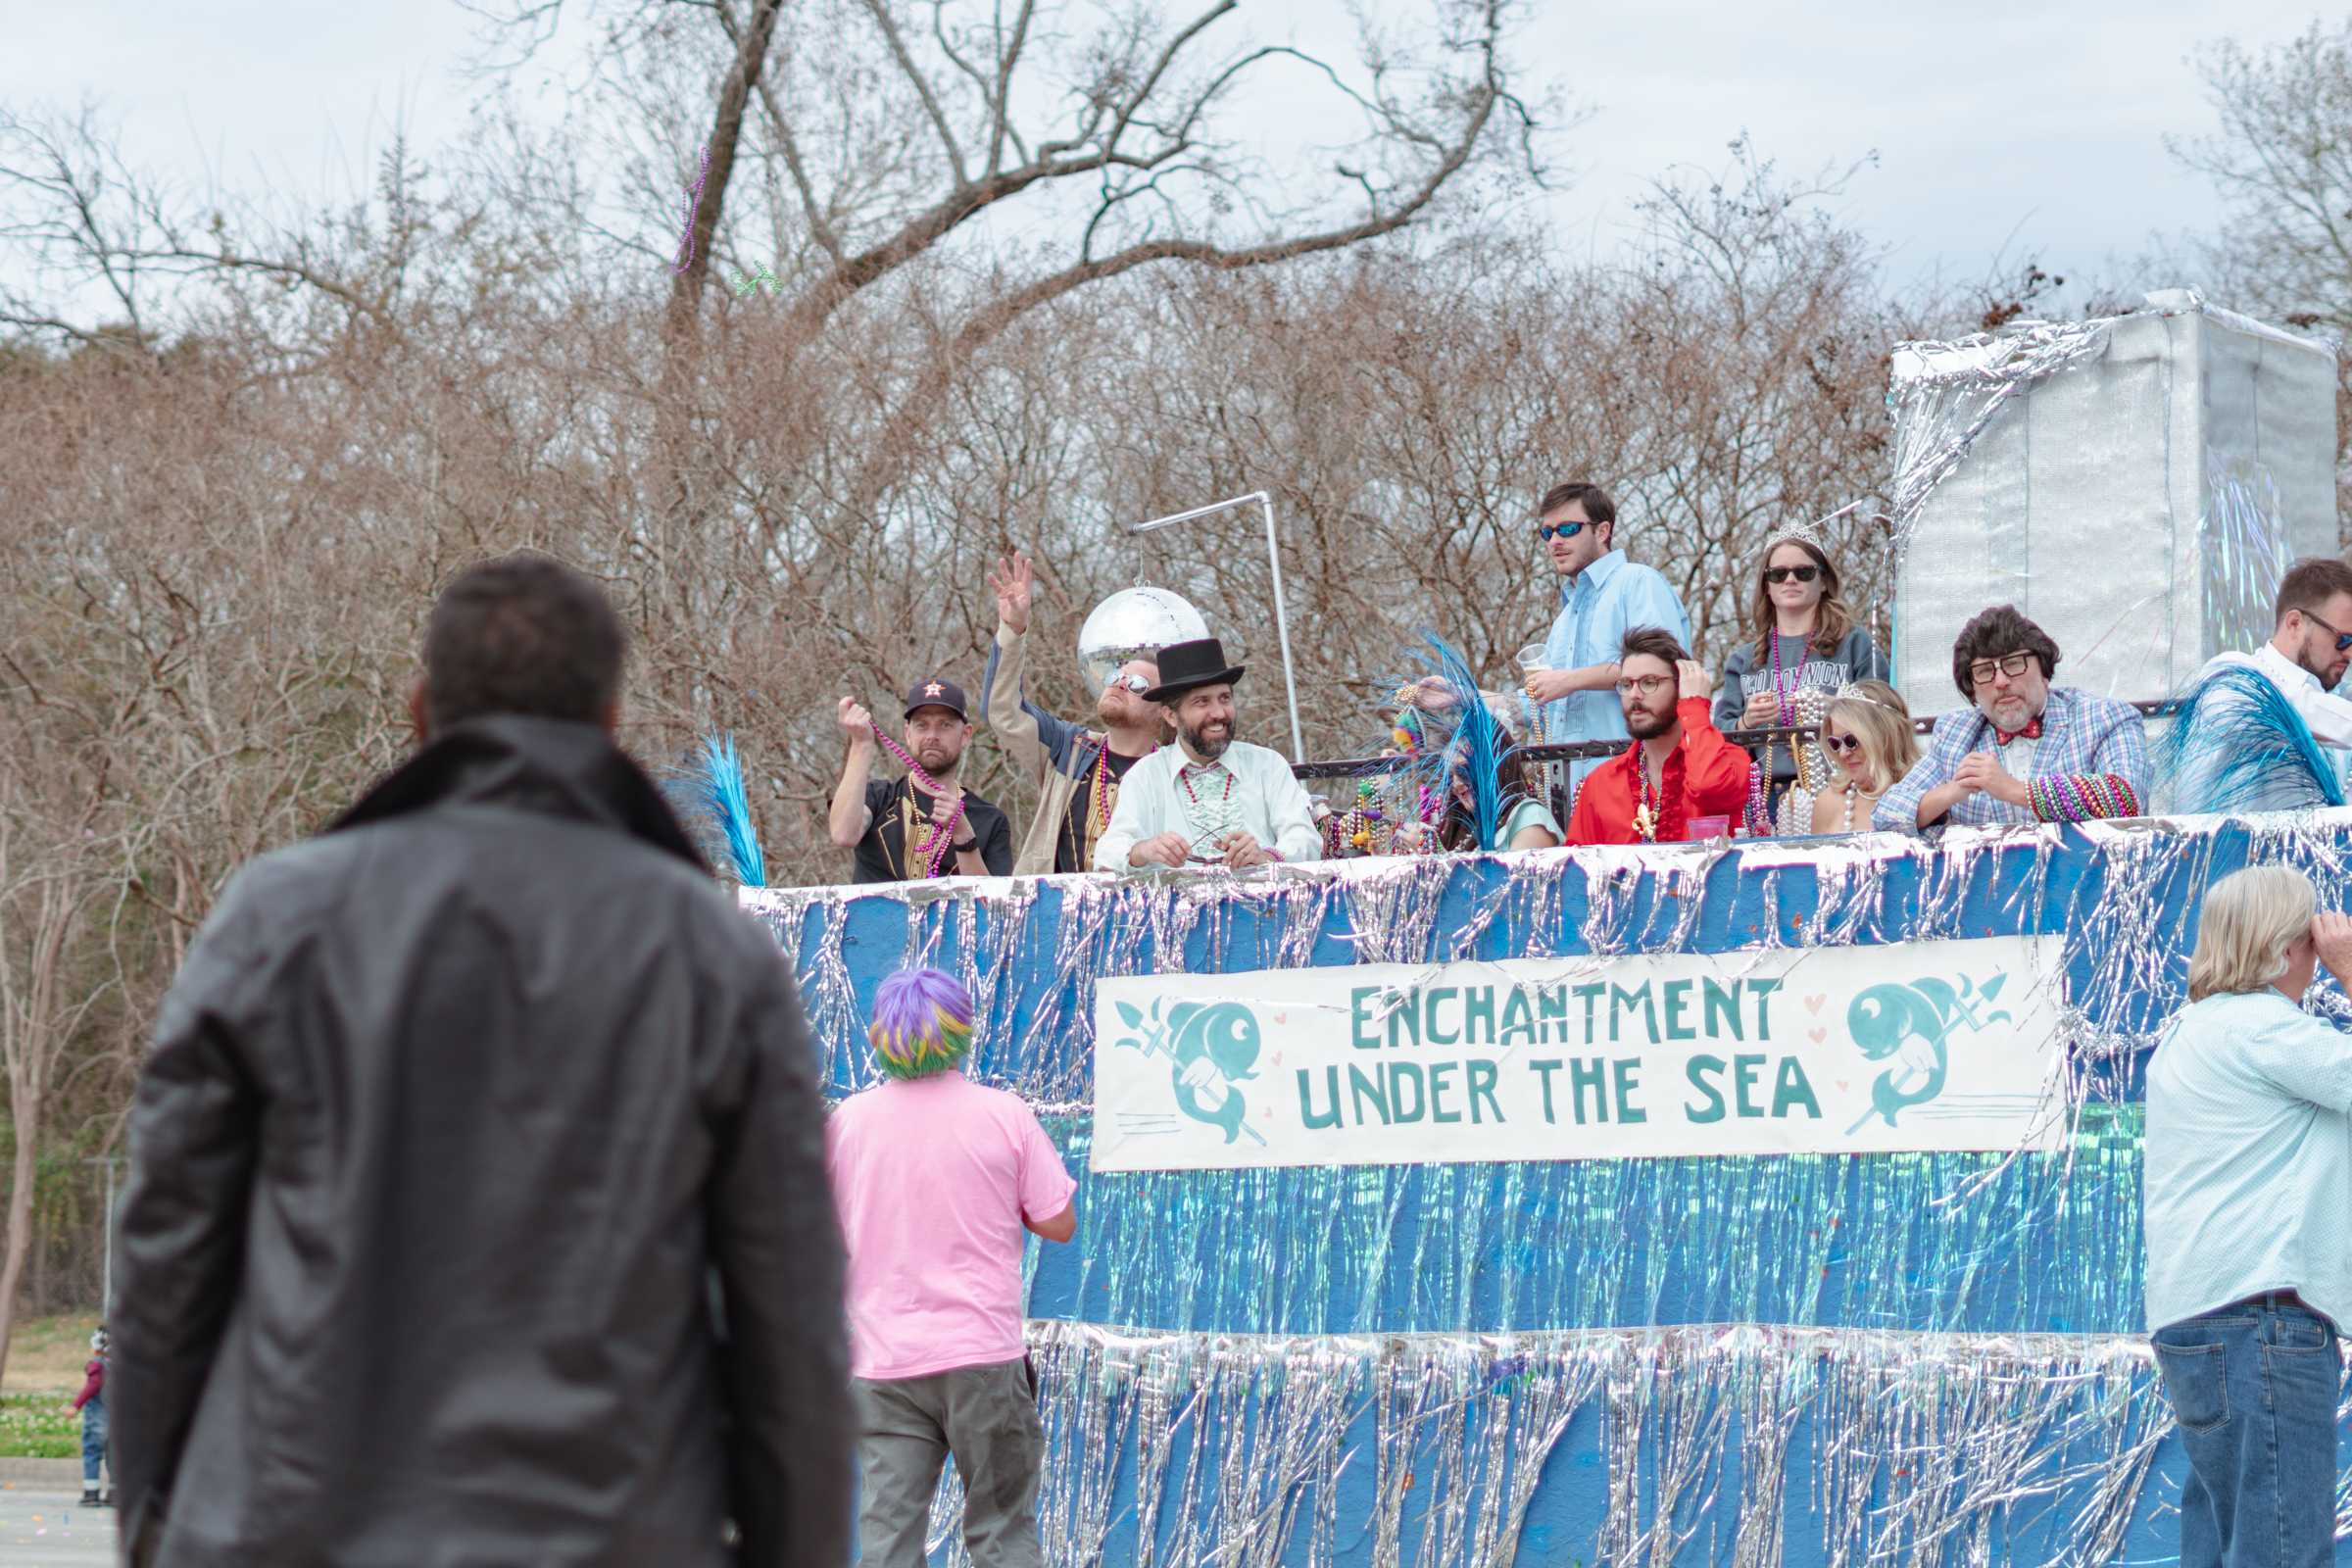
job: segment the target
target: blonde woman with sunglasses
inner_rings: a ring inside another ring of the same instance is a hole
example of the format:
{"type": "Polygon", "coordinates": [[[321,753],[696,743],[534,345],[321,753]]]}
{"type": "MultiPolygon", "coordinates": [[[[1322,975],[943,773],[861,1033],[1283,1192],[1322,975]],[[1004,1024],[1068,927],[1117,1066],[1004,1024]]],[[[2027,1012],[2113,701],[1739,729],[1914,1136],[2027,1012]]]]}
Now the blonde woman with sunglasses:
{"type": "Polygon", "coordinates": [[[1877,803],[1916,762],[1920,750],[1909,712],[1899,694],[1886,682],[1867,678],[1842,687],[1827,709],[1820,734],[1820,750],[1828,755],[1830,783],[1816,792],[1794,787],[1784,797],[1775,825],[1781,837],[1867,831],[1877,803]]]}

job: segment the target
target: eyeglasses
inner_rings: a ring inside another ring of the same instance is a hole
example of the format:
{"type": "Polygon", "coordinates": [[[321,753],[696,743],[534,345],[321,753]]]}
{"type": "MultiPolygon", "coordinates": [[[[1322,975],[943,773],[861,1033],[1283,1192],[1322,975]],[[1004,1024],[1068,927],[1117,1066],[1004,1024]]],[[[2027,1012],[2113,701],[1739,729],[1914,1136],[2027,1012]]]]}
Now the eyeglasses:
{"type": "Polygon", "coordinates": [[[1541,541],[1548,543],[1555,535],[1560,538],[1572,538],[1582,531],[1588,524],[1582,520],[1554,525],[1539,525],[1537,531],[1541,541]]]}
{"type": "Polygon", "coordinates": [[[1121,688],[1140,696],[1152,689],[1152,683],[1143,676],[1114,671],[1105,681],[1105,689],[1121,688]]]}
{"type": "Polygon", "coordinates": [[[1857,735],[1834,735],[1825,733],[1820,737],[1822,745],[1833,755],[1839,755],[1851,751],[1858,751],[1862,743],[1857,735]]]}
{"type": "Polygon", "coordinates": [[[1637,677],[1623,677],[1615,682],[1615,689],[1621,697],[1638,693],[1645,697],[1652,694],[1662,687],[1679,679],[1673,675],[1645,675],[1637,677]]]}
{"type": "Polygon", "coordinates": [[[1820,575],[1820,568],[1811,564],[1766,568],[1763,574],[1765,582],[1772,584],[1778,584],[1792,580],[1799,583],[1810,584],[1820,575]]]}
{"type": "Polygon", "coordinates": [[[1981,687],[1993,682],[1996,672],[2013,678],[2023,674],[2035,656],[2024,651],[2004,656],[1997,660],[1984,660],[1972,662],[1967,671],[1973,686],[1981,687]]]}
{"type": "Polygon", "coordinates": [[[2328,622],[2313,614],[2307,610],[2299,612],[2306,618],[2333,635],[2335,639],[2334,648],[2337,653],[2352,648],[2352,632],[2340,631],[2328,622]]]}

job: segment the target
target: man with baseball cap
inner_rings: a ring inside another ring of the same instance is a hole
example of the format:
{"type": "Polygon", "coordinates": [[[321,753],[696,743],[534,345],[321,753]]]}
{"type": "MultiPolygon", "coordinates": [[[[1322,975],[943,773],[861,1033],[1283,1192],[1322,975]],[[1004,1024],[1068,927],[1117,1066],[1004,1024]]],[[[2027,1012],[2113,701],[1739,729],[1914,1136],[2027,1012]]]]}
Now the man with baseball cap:
{"type": "Polygon", "coordinates": [[[1129,768],[1108,827],[1097,842],[1094,867],[1102,870],[1219,863],[1237,871],[1271,861],[1319,858],[1322,847],[1308,796],[1280,753],[1236,739],[1235,688],[1245,669],[1228,663],[1218,640],[1211,638],[1170,645],[1159,652],[1159,683],[1142,695],[1167,708],[1175,723],[1178,745],[1161,748],[1129,768]]]}
{"type": "Polygon", "coordinates": [[[840,698],[836,718],[849,738],[849,753],[828,812],[832,842],[855,851],[855,883],[917,880],[944,875],[1009,875],[1014,856],[1008,819],[999,808],[956,783],[961,760],[973,731],[962,687],[941,675],[915,682],[905,695],[903,745],[881,735],[867,710],[851,697],[840,698]],[[871,778],[877,746],[888,749],[907,772],[896,781],[871,778]]]}

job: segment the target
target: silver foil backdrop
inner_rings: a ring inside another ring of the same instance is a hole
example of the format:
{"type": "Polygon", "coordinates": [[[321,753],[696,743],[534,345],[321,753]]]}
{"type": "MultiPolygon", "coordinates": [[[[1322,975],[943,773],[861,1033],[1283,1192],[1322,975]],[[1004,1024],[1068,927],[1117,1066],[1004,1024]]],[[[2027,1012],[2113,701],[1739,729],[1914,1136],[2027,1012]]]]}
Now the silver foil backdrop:
{"type": "Polygon", "coordinates": [[[2334,466],[2335,350],[2329,343],[2296,336],[2208,305],[2188,290],[2153,293],[2142,311],[2084,322],[2028,322],[1994,335],[1896,347],[1890,381],[1897,466],[1892,495],[1897,570],[1893,654],[1897,683],[1922,713],[1959,706],[1949,656],[1958,627],[1984,607],[2011,602],[2050,633],[2062,652],[2059,680],[2126,700],[2162,698],[2181,686],[2214,652],[2250,648],[2271,631],[2270,595],[2289,559],[2336,552],[2334,466]]]}

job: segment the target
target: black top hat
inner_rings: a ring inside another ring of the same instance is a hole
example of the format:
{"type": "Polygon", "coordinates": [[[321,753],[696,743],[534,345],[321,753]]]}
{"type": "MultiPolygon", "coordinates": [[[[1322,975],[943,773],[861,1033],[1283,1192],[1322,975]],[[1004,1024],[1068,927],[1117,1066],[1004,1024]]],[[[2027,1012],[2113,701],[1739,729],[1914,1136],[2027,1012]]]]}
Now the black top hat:
{"type": "Polygon", "coordinates": [[[1155,660],[1160,675],[1160,683],[1142,694],[1149,701],[1167,704],[1191,689],[1208,685],[1238,683],[1245,672],[1245,666],[1228,664],[1219,640],[1208,638],[1170,644],[1159,650],[1155,660]]]}
{"type": "Polygon", "coordinates": [[[959,718],[969,722],[965,694],[959,685],[943,677],[934,677],[924,681],[918,681],[909,687],[906,695],[905,716],[909,717],[921,707],[940,707],[949,709],[959,718]]]}

